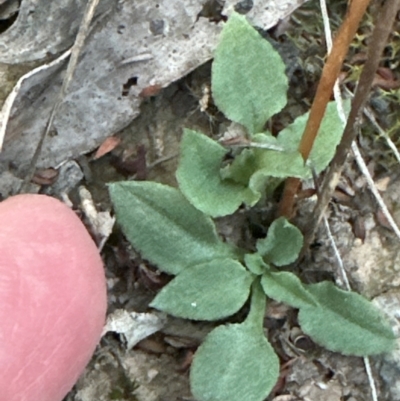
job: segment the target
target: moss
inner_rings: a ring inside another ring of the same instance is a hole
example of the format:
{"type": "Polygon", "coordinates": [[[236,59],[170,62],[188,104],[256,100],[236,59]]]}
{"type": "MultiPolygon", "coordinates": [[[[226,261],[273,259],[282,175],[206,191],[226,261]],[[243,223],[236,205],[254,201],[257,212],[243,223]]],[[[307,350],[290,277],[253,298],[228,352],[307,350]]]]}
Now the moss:
{"type": "Polygon", "coordinates": [[[138,384],[131,380],[123,369],[119,369],[117,376],[114,380],[115,384],[114,386],[108,395],[109,400],[122,401],[137,401],[137,399],[133,393],[138,388],[138,384]]]}

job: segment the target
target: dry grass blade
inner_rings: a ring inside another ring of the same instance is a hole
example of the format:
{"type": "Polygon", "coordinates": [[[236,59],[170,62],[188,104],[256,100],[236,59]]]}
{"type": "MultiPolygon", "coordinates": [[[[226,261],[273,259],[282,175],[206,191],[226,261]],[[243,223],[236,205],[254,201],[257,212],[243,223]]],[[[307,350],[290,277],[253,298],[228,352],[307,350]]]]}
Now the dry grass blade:
{"type": "Polygon", "coordinates": [[[21,193],[26,192],[30,182],[34,176],[36,164],[41,152],[44,141],[51,130],[54,122],[55,117],[71,82],[78,60],[80,54],[89,31],[90,25],[94,15],[95,10],[100,0],[88,0],[88,1],[76,39],[74,44],[71,50],[71,54],[64,80],[61,89],[52,109],[46,128],[42,134],[31,161],[27,175],[26,175],[19,191],[21,193]]]}
{"type": "MultiPolygon", "coordinates": [[[[347,290],[350,292],[351,288],[343,262],[334,238],[332,235],[327,217],[323,214],[323,222],[332,246],[343,281],[347,290]]],[[[330,51],[332,44],[332,38],[326,4],[325,0],[320,0],[322,14],[328,51],[330,51]]],[[[371,392],[372,401],[378,401],[377,392],[374,378],[371,371],[369,358],[364,356],[363,360],[368,379],[371,392]]],[[[336,81],[334,88],[334,96],[337,104],[338,112],[344,126],[346,125],[346,118],[343,107],[343,101],[340,90],[338,81],[336,81]]],[[[361,170],[364,166],[367,172],[367,176],[372,179],[359,151],[355,141],[353,141],[352,146],[357,161],[361,170]]],[[[378,193],[378,199],[383,201],[378,193]]],[[[372,187],[378,192],[375,187],[375,186],[372,187]]]]}
{"type": "Polygon", "coordinates": [[[390,226],[396,235],[400,241],[400,230],[398,226],[393,217],[389,211],[375,184],[366,164],[363,159],[360,151],[356,143],[352,142],[351,148],[355,157],[358,166],[367,181],[367,183],[372,193],[388,222],[390,226]]]}
{"type": "MultiPolygon", "coordinates": [[[[350,4],[343,23],[340,28],[335,39],[334,44],[325,64],[322,73],[313,102],[310,112],[309,118],[299,146],[299,150],[304,160],[308,159],[315,140],[334,86],[341,69],[345,56],[357,30],[360,22],[366,10],[370,0],[352,0],[350,4]]],[[[286,181],[284,191],[280,206],[279,214],[288,218],[292,217],[295,196],[299,186],[300,180],[296,178],[290,178],[286,181]]]]}
{"type": "Polygon", "coordinates": [[[339,179],[343,166],[352,143],[356,135],[354,128],[358,117],[362,111],[370,91],[376,70],[379,64],[381,55],[386,44],[399,8],[400,8],[400,0],[394,0],[389,2],[385,2],[382,6],[372,34],[368,50],[368,57],[361,75],[352,104],[352,106],[344,132],[342,140],[338,147],[337,152],[333,160],[322,185],[320,195],[313,213],[312,220],[305,237],[305,242],[306,246],[311,242],[315,232],[339,179]]]}
{"type": "Polygon", "coordinates": [[[388,145],[392,151],[398,163],[400,163],[400,154],[396,146],[391,139],[387,132],[380,126],[376,120],[376,119],[370,108],[366,107],[364,110],[364,113],[376,129],[381,136],[384,137],[388,145]]]}

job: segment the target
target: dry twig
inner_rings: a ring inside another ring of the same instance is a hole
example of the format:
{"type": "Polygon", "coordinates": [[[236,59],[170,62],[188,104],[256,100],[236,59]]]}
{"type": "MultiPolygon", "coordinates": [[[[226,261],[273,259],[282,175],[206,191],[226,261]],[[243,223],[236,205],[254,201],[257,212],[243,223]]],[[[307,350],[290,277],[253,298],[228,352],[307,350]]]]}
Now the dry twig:
{"type": "Polygon", "coordinates": [[[54,120],[60,106],[66,94],[71,81],[82,49],[86,38],[89,32],[90,24],[93,18],[95,10],[100,0],[88,0],[88,1],[76,39],[71,49],[71,54],[62,86],[53,107],[45,129],[41,136],[31,161],[27,175],[26,175],[19,191],[21,193],[27,192],[28,187],[35,173],[35,168],[41,152],[43,144],[53,126],[54,120]]]}
{"type": "MultiPolygon", "coordinates": [[[[335,39],[334,44],[325,64],[321,76],[310,112],[309,118],[299,146],[299,150],[304,160],[308,159],[310,153],[317,134],[334,86],[341,69],[346,54],[368,5],[370,0],[352,0],[350,4],[343,23],[340,28],[335,39]]],[[[279,214],[288,218],[292,217],[295,196],[301,180],[292,177],[286,180],[283,196],[280,205],[279,214]]]]}
{"type": "Polygon", "coordinates": [[[336,154],[329,168],[321,187],[321,192],[316,204],[308,230],[305,236],[305,245],[310,244],[314,236],[315,231],[321,219],[339,179],[346,158],[356,134],[354,127],[357,121],[358,116],[362,111],[369,94],[375,72],[379,64],[381,55],[385,46],[398,11],[400,7],[400,0],[394,0],[383,3],[373,31],[368,50],[368,56],[358,84],[352,104],[352,107],[347,121],[342,140],[337,149],[336,154]]]}

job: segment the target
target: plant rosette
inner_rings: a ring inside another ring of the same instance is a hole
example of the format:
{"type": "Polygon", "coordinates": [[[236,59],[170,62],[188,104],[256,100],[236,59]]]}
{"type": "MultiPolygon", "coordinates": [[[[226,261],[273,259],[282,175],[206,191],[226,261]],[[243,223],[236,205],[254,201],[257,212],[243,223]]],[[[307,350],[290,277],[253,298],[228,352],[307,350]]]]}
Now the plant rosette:
{"type": "Polygon", "coordinates": [[[370,302],[359,294],[342,290],[329,282],[305,285],[298,277],[281,269],[296,260],[303,245],[303,236],[297,228],[284,218],[277,219],[270,226],[266,238],[257,241],[257,253],[249,253],[219,239],[212,218],[232,214],[243,204],[255,206],[267,189],[288,177],[311,178],[311,166],[318,174],[328,165],[340,140],[342,131],[335,103],[330,103],[309,159],[305,165],[297,149],[309,115],[300,116],[275,137],[263,129],[267,120],[286,105],[287,81],[284,64],[278,54],[241,15],[233,13],[224,27],[212,67],[212,91],[215,103],[230,120],[243,126],[247,133],[246,141],[252,145],[241,151],[229,165],[223,163],[228,150],[216,141],[196,131],[185,130],[181,143],[179,165],[176,173],[179,189],[152,182],[122,182],[110,184],[109,189],[118,222],[133,247],[162,271],[175,276],[156,296],[150,306],[181,318],[213,321],[227,318],[241,309],[250,297],[250,312],[242,323],[221,325],[210,332],[195,354],[190,375],[192,392],[198,401],[263,401],[278,380],[279,360],[263,333],[263,319],[267,299],[275,299],[299,310],[298,319],[303,331],[319,344],[330,350],[349,355],[367,356],[390,351],[394,347],[395,337],[390,325],[370,302]]]}

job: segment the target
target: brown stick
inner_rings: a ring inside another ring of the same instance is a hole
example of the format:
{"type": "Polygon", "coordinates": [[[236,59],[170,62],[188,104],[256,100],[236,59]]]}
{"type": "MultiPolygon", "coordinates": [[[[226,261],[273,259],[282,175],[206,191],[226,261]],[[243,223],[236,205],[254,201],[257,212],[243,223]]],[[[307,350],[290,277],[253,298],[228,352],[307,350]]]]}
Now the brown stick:
{"type": "MultiPolygon", "coordinates": [[[[324,66],[311,109],[309,117],[299,146],[299,150],[305,162],[308,158],[315,140],[328,103],[332,94],[333,88],[341,69],[345,57],[351,42],[358,28],[360,22],[365,12],[370,0],[351,0],[349,7],[343,22],[338,32],[331,51],[324,66]]],[[[300,180],[296,178],[288,178],[286,182],[279,210],[279,214],[288,218],[292,216],[295,197],[300,184],[300,180]]]]}
{"type": "Polygon", "coordinates": [[[385,2],[381,7],[371,38],[368,49],[367,60],[364,66],[354,97],[351,110],[346,125],[343,136],[333,160],[322,184],[317,203],[314,209],[308,231],[305,237],[305,245],[310,244],[314,236],[315,231],[321,219],[339,179],[345,161],[352,143],[356,136],[356,131],[354,128],[358,117],[362,111],[369,94],[375,74],[379,64],[381,56],[393,26],[397,13],[400,8],[400,0],[391,0],[385,2]]]}

